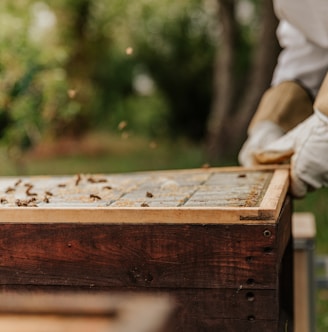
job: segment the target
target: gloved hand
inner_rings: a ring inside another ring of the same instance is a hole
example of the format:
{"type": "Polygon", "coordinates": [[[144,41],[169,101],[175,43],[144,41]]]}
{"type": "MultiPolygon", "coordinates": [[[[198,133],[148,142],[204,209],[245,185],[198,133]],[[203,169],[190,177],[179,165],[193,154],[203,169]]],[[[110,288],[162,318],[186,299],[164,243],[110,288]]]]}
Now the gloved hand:
{"type": "Polygon", "coordinates": [[[246,167],[254,166],[259,163],[254,157],[254,153],[265,148],[265,147],[279,138],[284,134],[284,131],[276,124],[271,121],[261,121],[254,125],[249,131],[248,139],[246,141],[243,145],[239,153],[238,158],[240,164],[246,167]]]}
{"type": "Polygon", "coordinates": [[[291,193],[296,197],[302,198],[308,191],[319,188],[323,186],[328,186],[328,117],[316,109],[314,114],[276,141],[266,146],[263,150],[255,154],[256,161],[262,164],[272,164],[281,162],[287,160],[291,157],[291,193]]]}
{"type": "Polygon", "coordinates": [[[254,158],[254,152],[264,148],[303,121],[313,113],[313,106],[312,101],[305,89],[297,83],[292,81],[286,81],[270,88],[265,92],[261,99],[257,109],[249,125],[248,132],[248,139],[244,144],[239,154],[238,158],[241,165],[249,167],[259,163],[254,158]]]}

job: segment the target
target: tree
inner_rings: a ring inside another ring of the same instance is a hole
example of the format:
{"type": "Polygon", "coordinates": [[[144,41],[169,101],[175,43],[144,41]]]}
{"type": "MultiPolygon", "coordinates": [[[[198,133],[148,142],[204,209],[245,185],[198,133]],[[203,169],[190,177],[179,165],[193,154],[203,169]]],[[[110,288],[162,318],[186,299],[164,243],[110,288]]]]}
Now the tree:
{"type": "Polygon", "coordinates": [[[253,32],[254,36],[254,43],[247,41],[243,35],[244,31],[238,21],[236,11],[238,0],[219,0],[219,17],[222,31],[221,40],[221,46],[218,51],[215,73],[214,94],[212,108],[208,120],[207,127],[206,148],[209,160],[214,161],[221,157],[227,157],[236,156],[241,143],[245,138],[247,125],[255,111],[263,92],[269,87],[272,75],[280,49],[275,33],[278,22],[273,11],[272,0],[264,0],[256,4],[258,22],[257,27],[253,32]],[[238,56],[243,48],[252,47],[253,51],[251,59],[242,72],[238,72],[239,65],[241,60],[238,56]]]}
{"type": "MultiPolygon", "coordinates": [[[[209,17],[202,7],[200,1],[196,0],[190,3],[187,8],[180,9],[175,17],[163,17],[161,26],[156,32],[145,34],[146,28],[136,37],[139,62],[143,63],[165,97],[168,105],[167,123],[169,128],[168,132],[173,138],[183,136],[198,142],[204,137],[206,120],[209,112],[211,101],[213,66],[213,59],[215,52],[215,43],[209,32],[209,17]]],[[[145,25],[151,20],[155,13],[148,9],[144,14],[143,21],[145,25]]]]}
{"type": "Polygon", "coordinates": [[[65,117],[59,108],[53,119],[53,130],[55,134],[78,136],[83,134],[89,129],[93,100],[95,96],[94,89],[93,78],[96,64],[102,50],[101,35],[95,35],[90,32],[90,22],[92,19],[92,1],[88,0],[81,0],[77,1],[68,1],[54,8],[60,21],[60,32],[59,37],[66,48],[68,56],[63,66],[67,79],[69,101],[71,112],[65,112],[69,115],[65,117]]]}

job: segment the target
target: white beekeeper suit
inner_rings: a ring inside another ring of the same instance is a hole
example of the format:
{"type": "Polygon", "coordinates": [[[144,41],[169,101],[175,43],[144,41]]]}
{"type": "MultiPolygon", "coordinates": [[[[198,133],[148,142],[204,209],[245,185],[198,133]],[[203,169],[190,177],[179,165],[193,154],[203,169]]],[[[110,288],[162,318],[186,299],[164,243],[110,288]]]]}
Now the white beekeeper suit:
{"type": "Polygon", "coordinates": [[[328,46],[328,0],[274,0],[274,6],[276,14],[280,21],[277,33],[278,38],[283,50],[279,56],[277,65],[274,72],[271,88],[264,94],[248,129],[248,137],[239,154],[239,162],[246,167],[261,163],[265,164],[282,162],[291,158],[291,191],[297,197],[302,197],[310,190],[324,186],[328,186],[328,46]]]}

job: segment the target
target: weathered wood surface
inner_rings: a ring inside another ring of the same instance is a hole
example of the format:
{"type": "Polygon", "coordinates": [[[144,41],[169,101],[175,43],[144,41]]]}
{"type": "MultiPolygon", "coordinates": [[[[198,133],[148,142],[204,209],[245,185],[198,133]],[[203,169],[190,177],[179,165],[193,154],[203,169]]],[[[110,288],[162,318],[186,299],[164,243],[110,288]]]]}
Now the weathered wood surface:
{"type": "Polygon", "coordinates": [[[277,227],[273,225],[250,226],[240,225],[183,225],[92,225],[59,223],[55,224],[0,224],[0,284],[82,285],[91,287],[112,286],[169,287],[197,287],[208,288],[227,287],[236,288],[247,283],[247,279],[252,279],[259,288],[275,288],[278,267],[276,263],[280,261],[286,244],[277,238],[277,227]],[[267,231],[271,235],[264,235],[267,231]]]}
{"type": "Polygon", "coordinates": [[[211,168],[182,171],[169,171],[136,173],[113,175],[79,175],[64,177],[0,178],[0,222],[78,222],[89,223],[95,221],[133,223],[219,223],[221,218],[226,223],[240,223],[264,220],[274,223],[278,215],[288,187],[288,169],[268,169],[248,171],[242,168],[222,169],[211,168]]]}
{"type": "Polygon", "coordinates": [[[291,203],[287,200],[276,225],[271,224],[231,225],[220,224],[216,225],[135,225],[81,224],[71,225],[67,223],[49,224],[0,224],[0,283],[3,290],[37,289],[42,290],[62,290],[123,291],[129,290],[171,294],[177,301],[177,314],[175,320],[176,331],[205,331],[223,330],[228,331],[257,331],[263,327],[268,332],[285,331],[276,327],[280,324],[292,324],[291,304],[290,297],[292,296],[290,272],[287,267],[292,265],[289,255],[291,203]],[[286,312],[287,319],[282,318],[286,312]]]}
{"type": "Polygon", "coordinates": [[[175,305],[172,299],[167,296],[162,295],[160,296],[140,294],[96,294],[68,293],[64,294],[26,293],[22,294],[12,293],[0,294],[0,330],[7,332],[88,332],[164,332],[168,332],[169,321],[175,305]]]}
{"type": "Polygon", "coordinates": [[[8,178],[0,179],[0,190],[3,200],[0,209],[0,288],[4,290],[29,290],[122,291],[132,290],[136,292],[167,293],[175,297],[178,304],[175,319],[175,331],[279,332],[292,331],[292,285],[291,226],[292,204],[286,195],[288,187],[288,169],[268,169],[246,170],[242,168],[179,171],[150,172],[121,175],[56,177],[8,178]],[[19,206],[17,200],[24,201],[34,198],[26,206],[19,206]],[[46,192],[48,201],[43,200],[46,192]],[[34,185],[26,187],[26,182],[34,185]]]}

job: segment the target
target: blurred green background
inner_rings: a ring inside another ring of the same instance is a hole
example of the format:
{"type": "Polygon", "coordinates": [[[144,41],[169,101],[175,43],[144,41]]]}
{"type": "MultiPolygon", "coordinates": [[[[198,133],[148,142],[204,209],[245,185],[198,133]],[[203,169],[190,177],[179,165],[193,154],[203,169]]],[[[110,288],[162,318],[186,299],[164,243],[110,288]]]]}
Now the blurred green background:
{"type": "Polygon", "coordinates": [[[177,139],[183,138],[199,144],[204,136],[205,123],[211,104],[213,64],[216,45],[215,2],[187,1],[164,1],[160,3],[146,0],[135,2],[120,0],[107,1],[71,0],[45,1],[20,0],[0,2],[0,141],[3,153],[23,171],[25,153],[41,145],[60,140],[81,140],[88,133],[101,132],[132,139],[139,137],[149,140],[169,139],[173,142],[177,139]]]}
{"type": "MultiPolygon", "coordinates": [[[[164,0],[160,1],[142,0],[136,2],[123,0],[60,0],[52,1],[14,0],[1,0],[0,8],[0,175],[99,173],[124,172],[144,170],[200,167],[210,161],[206,152],[206,125],[213,101],[214,69],[217,55],[220,51],[220,29],[217,15],[218,5],[216,0],[164,0]]],[[[259,16],[245,22],[245,17],[257,15],[260,2],[255,0],[244,0],[242,4],[244,23],[240,25],[241,30],[235,74],[241,83],[250,68],[250,58],[254,51],[253,31],[259,16]]],[[[328,254],[328,226],[327,189],[322,189],[294,203],[296,211],[310,211],[315,214],[317,223],[317,254],[328,254]]],[[[318,332],[328,331],[328,290],[319,290],[317,296],[318,332]]],[[[214,162],[213,166],[236,165],[236,151],[231,151],[214,162]]]]}

